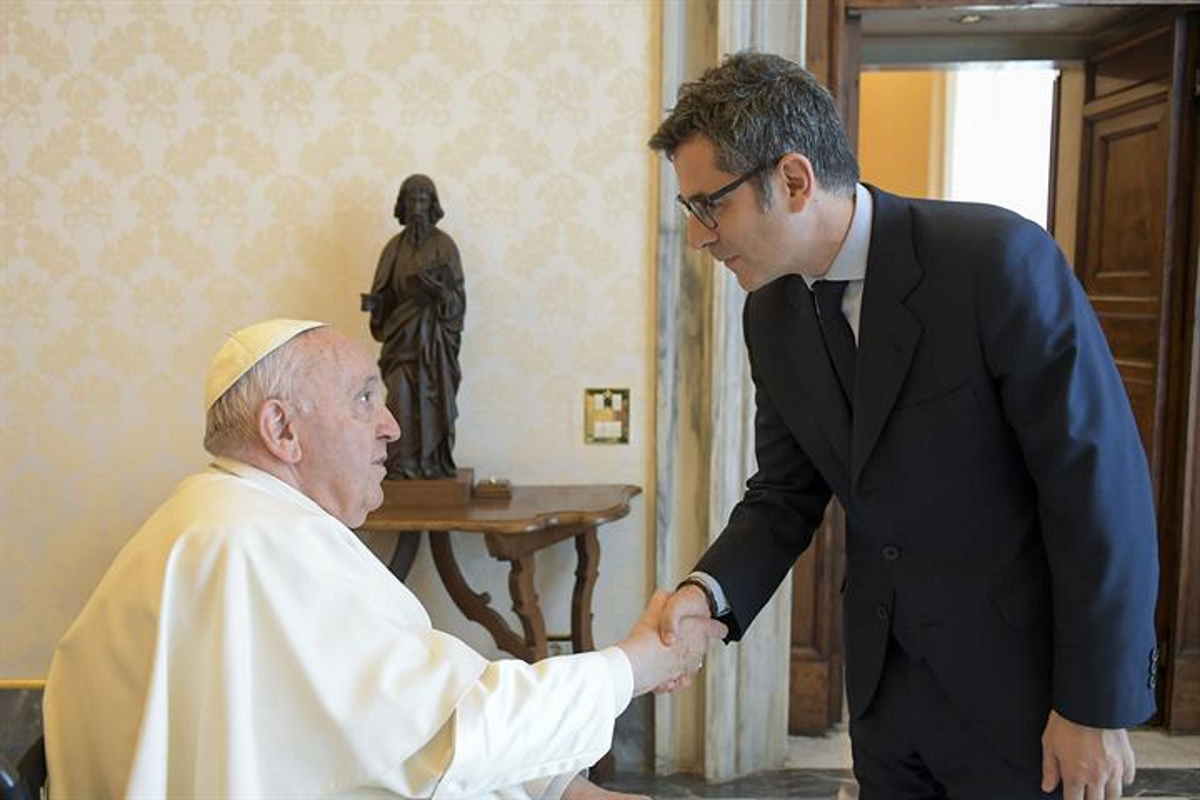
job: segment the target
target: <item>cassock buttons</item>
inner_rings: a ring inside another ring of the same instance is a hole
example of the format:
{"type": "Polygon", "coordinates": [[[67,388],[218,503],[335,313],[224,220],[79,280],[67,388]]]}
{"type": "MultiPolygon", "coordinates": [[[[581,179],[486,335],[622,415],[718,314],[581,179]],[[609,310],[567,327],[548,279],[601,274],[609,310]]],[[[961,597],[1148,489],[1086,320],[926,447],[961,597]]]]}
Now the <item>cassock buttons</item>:
{"type": "Polygon", "coordinates": [[[882,557],[887,561],[895,561],[900,558],[901,552],[900,547],[889,544],[884,546],[881,551],[882,557]]]}
{"type": "Polygon", "coordinates": [[[1153,690],[1156,688],[1157,682],[1158,664],[1159,660],[1159,649],[1156,645],[1151,651],[1149,655],[1149,659],[1147,685],[1148,689],[1153,690]]]}

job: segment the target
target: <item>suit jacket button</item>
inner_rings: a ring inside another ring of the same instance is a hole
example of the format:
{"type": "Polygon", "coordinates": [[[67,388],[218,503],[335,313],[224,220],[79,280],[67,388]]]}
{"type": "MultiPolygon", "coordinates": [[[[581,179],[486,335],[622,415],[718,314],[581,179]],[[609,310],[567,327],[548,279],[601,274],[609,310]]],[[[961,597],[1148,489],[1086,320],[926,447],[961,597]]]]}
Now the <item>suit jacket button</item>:
{"type": "Polygon", "coordinates": [[[888,619],[889,614],[887,606],[883,604],[879,604],[876,608],[876,614],[879,619],[884,620],[888,619]]]}
{"type": "Polygon", "coordinates": [[[901,551],[899,547],[890,544],[884,546],[881,551],[882,557],[888,561],[896,561],[901,556],[901,551]]]}

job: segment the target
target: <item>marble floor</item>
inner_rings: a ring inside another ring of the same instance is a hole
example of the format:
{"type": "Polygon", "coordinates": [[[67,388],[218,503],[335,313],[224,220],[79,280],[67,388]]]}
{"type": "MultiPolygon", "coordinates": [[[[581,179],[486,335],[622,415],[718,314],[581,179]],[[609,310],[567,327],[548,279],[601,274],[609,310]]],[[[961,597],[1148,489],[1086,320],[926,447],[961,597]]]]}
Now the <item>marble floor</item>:
{"type": "MultiPolygon", "coordinates": [[[[856,800],[858,792],[851,770],[851,751],[844,724],[823,737],[791,737],[785,768],[719,784],[709,784],[693,776],[652,777],[618,775],[608,786],[626,791],[642,793],[658,798],[710,798],[722,800],[789,798],[812,800],[856,800]]],[[[1151,797],[1157,800],[1200,800],[1200,736],[1171,736],[1157,730],[1134,730],[1131,735],[1138,764],[1137,780],[1125,792],[1125,797],[1151,797]]]]}

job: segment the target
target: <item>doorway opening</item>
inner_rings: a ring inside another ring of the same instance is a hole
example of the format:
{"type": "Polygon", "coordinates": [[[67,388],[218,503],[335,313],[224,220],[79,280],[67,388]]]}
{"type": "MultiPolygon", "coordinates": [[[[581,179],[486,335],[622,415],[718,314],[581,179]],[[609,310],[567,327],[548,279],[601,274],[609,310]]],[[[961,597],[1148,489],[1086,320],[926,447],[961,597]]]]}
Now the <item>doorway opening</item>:
{"type": "Polygon", "coordinates": [[[860,76],[858,148],[863,180],[889,192],[914,197],[987,203],[1006,208],[1048,228],[1055,90],[1059,67],[1040,63],[984,62],[953,68],[866,71],[860,76]]]}

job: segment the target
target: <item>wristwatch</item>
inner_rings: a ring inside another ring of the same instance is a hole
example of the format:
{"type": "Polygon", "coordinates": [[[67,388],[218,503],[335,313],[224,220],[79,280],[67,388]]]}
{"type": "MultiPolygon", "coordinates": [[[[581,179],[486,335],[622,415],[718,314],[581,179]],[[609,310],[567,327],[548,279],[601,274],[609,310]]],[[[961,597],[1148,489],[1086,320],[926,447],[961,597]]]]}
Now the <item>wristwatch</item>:
{"type": "Polygon", "coordinates": [[[685,579],[677,586],[677,590],[686,585],[690,585],[698,587],[703,593],[705,598],[712,618],[717,619],[717,606],[715,598],[707,585],[702,581],[696,578],[689,577],[685,579]]]}

